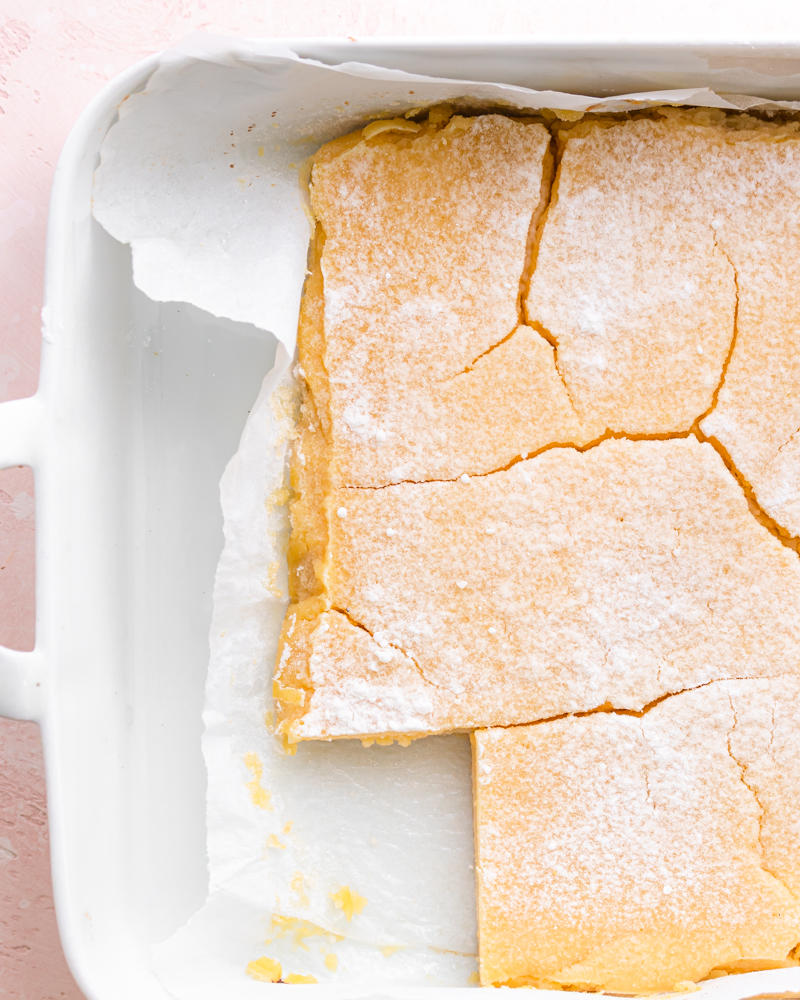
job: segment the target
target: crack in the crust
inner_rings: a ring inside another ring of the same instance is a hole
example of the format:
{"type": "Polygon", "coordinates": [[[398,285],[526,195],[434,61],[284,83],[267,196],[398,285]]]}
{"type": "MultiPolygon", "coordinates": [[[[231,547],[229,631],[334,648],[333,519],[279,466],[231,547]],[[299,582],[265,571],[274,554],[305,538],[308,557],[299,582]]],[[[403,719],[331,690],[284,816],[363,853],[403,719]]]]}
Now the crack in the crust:
{"type": "MultiPolygon", "coordinates": [[[[656,808],[655,803],[652,797],[648,770],[645,763],[643,766],[643,774],[646,792],[646,802],[650,804],[654,812],[656,808]]],[[[649,746],[646,734],[644,728],[644,722],[640,720],[640,729],[642,737],[644,743],[649,746]]]]}
{"type": "MultiPolygon", "coordinates": [[[[607,430],[603,434],[589,442],[579,445],[572,442],[552,442],[528,453],[518,455],[502,466],[480,473],[470,473],[467,478],[472,479],[484,478],[509,470],[524,460],[532,460],[549,451],[559,449],[571,450],[584,453],[609,440],[650,441],[668,441],[688,438],[694,432],[690,430],[671,434],[628,434],[607,430]]],[[[415,485],[456,483],[462,480],[460,476],[453,479],[403,479],[378,486],[343,486],[341,489],[363,491],[378,491],[401,485],[415,485]]]]}
{"type": "Polygon", "coordinates": [[[788,445],[797,434],[800,433],[800,427],[798,427],[779,447],[773,457],[772,462],[787,444],[788,445]]]}
{"type": "Polygon", "coordinates": [[[731,359],[737,342],[738,334],[739,310],[740,294],[738,272],[729,255],[716,239],[716,232],[712,229],[712,237],[714,246],[724,257],[732,271],[735,295],[734,310],[731,338],[727,354],[724,360],[719,380],[712,395],[712,400],[709,408],[696,419],[696,426],[711,413],[717,406],[719,394],[724,384],[731,359]]]}
{"type": "Polygon", "coordinates": [[[646,704],[640,710],[616,708],[610,702],[606,702],[593,708],[580,711],[571,711],[526,722],[493,726],[492,728],[511,729],[541,725],[570,718],[584,718],[600,714],[621,715],[637,718],[642,718],[663,702],[688,692],[699,690],[708,686],[726,681],[753,679],[745,677],[728,677],[714,679],[697,685],[668,692],[646,704]]]}
{"type": "Polygon", "coordinates": [[[473,370],[477,363],[501,346],[509,341],[519,330],[521,324],[519,320],[514,329],[500,340],[494,343],[474,359],[462,370],[444,379],[442,384],[446,383],[467,374],[473,370]]]}
{"type": "Polygon", "coordinates": [[[549,210],[557,197],[557,160],[558,156],[555,140],[552,135],[543,162],[540,202],[532,215],[528,230],[525,261],[519,284],[517,307],[520,324],[527,321],[526,302],[534,270],[535,271],[541,237],[549,210]]]}
{"type": "Polygon", "coordinates": [[[553,351],[553,359],[555,369],[561,381],[568,399],[570,406],[580,421],[580,415],[576,407],[564,374],[559,365],[558,358],[558,342],[554,335],[538,321],[532,320],[528,320],[527,325],[536,331],[551,347],[553,351]]]}
{"type": "Polygon", "coordinates": [[[715,231],[712,226],[712,237],[714,246],[722,255],[730,266],[734,280],[735,298],[732,334],[727,354],[723,362],[720,378],[712,395],[712,403],[695,421],[691,430],[699,441],[710,444],[721,457],[726,467],[737,481],[745,495],[750,512],[754,518],[784,545],[800,555],[800,539],[791,537],[761,506],[751,485],[735,464],[730,454],[718,439],[705,435],[700,426],[701,422],[714,411],[718,404],[719,394],[725,382],[728,370],[738,340],[740,295],[738,271],[728,253],[719,242],[715,231]]]}
{"type": "MultiPolygon", "coordinates": [[[[429,679],[425,674],[421,666],[411,654],[407,651],[398,646],[387,641],[387,647],[399,653],[413,664],[419,673],[422,679],[425,683],[442,690],[449,690],[429,679]]],[[[373,632],[362,623],[353,617],[348,609],[337,606],[331,606],[328,610],[342,615],[350,624],[366,633],[371,639],[377,643],[373,632]]]]}
{"type": "Polygon", "coordinates": [[[726,448],[715,437],[707,437],[700,428],[699,424],[695,424],[692,431],[700,442],[709,444],[719,455],[729,472],[733,475],[743,492],[751,515],[779,541],[785,547],[790,549],[800,556],[800,538],[790,536],[761,506],[751,485],[738,469],[726,448]]]}
{"type": "Polygon", "coordinates": [[[521,280],[518,304],[519,322],[535,330],[553,349],[554,367],[561,381],[571,408],[576,417],[580,418],[564,374],[558,362],[558,340],[539,320],[532,319],[527,313],[527,300],[531,283],[538,261],[539,248],[549,210],[557,200],[559,170],[561,157],[553,135],[548,152],[547,168],[543,173],[543,185],[548,182],[547,194],[543,195],[538,214],[533,217],[529,232],[528,255],[521,280]]]}
{"type": "MultiPolygon", "coordinates": [[[[766,815],[766,810],[760,799],[757,789],[750,784],[746,778],[747,766],[740,761],[733,752],[731,744],[731,737],[738,725],[738,718],[731,694],[728,691],[728,697],[734,720],[733,728],[727,733],[727,751],[731,761],[739,768],[741,782],[754,799],[759,811],[758,822],[758,846],[760,858],[759,864],[762,870],[774,878],[779,884],[783,886],[793,899],[797,898],[796,894],[791,890],[781,878],[764,863],[764,850],[762,840],[764,819],[766,815]]],[[[773,721],[774,719],[774,707],[773,709],[773,721]]],[[[774,728],[772,734],[774,739],[774,728]]]]}
{"type": "Polygon", "coordinates": [[[541,725],[570,718],[585,718],[600,714],[621,715],[637,718],[642,718],[658,706],[666,701],[684,694],[695,691],[714,685],[732,681],[777,679],[788,675],[785,674],[751,676],[746,675],[715,678],[711,680],[695,685],[668,692],[646,704],[640,710],[615,708],[609,701],[588,710],[566,712],[526,722],[492,726],[491,728],[511,729],[541,725]]]}
{"type": "Polygon", "coordinates": [[[527,322],[524,304],[530,283],[543,220],[549,206],[555,182],[553,138],[544,157],[539,201],[532,213],[528,228],[525,256],[519,282],[516,302],[517,322],[516,327],[500,340],[490,346],[468,364],[465,368],[443,380],[447,382],[471,371],[479,361],[511,339],[521,326],[532,325],[527,322]]]}

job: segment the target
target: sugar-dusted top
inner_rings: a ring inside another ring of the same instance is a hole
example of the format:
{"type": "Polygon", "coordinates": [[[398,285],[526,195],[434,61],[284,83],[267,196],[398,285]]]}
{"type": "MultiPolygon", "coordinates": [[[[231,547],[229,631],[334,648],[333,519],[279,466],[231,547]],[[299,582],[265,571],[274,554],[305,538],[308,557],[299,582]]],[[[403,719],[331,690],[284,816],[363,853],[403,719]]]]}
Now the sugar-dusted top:
{"type": "Polygon", "coordinates": [[[700,426],[723,444],[767,512],[792,534],[800,534],[800,494],[795,485],[800,464],[797,430],[800,425],[800,292],[795,274],[800,266],[800,136],[795,122],[784,126],[745,116],[727,117],[721,112],[660,109],[661,120],[585,122],[560,135],[563,155],[541,239],[526,304],[528,320],[544,325],[557,343],[558,363],[579,416],[627,434],[672,434],[687,430],[717,404],[700,426]]]}
{"type": "MultiPolygon", "coordinates": [[[[415,732],[518,723],[610,704],[636,710],[665,694],[724,677],[768,676],[800,672],[800,561],[753,517],[741,489],[712,447],[691,438],[668,441],[609,440],[583,453],[558,447],[502,472],[445,483],[405,484],[374,490],[334,490],[329,503],[329,539],[319,611],[348,616],[340,625],[351,636],[346,651],[320,633],[308,637],[308,719],[295,730],[297,736],[364,735],[351,722],[314,716],[314,707],[343,694],[347,677],[368,684],[373,731],[393,730],[392,719],[380,713],[382,690],[405,684],[427,687],[432,708],[415,732]]],[[[314,617],[303,628],[314,630],[314,617]]]]}
{"type": "Polygon", "coordinates": [[[331,456],[338,484],[366,486],[399,481],[454,478],[463,472],[487,472],[552,442],[585,440],[555,365],[552,347],[533,331],[520,329],[519,295],[532,229],[547,199],[550,135],[542,125],[525,123],[495,114],[470,118],[454,116],[442,130],[423,130],[415,137],[384,134],[324,153],[313,169],[312,204],[325,238],[320,264],[322,281],[309,292],[323,296],[324,374],[331,456]]]}
{"type": "Polygon", "coordinates": [[[667,699],[642,717],[606,713],[474,734],[481,980],[486,985],[514,980],[535,985],[566,985],[628,993],[668,990],[744,958],[783,961],[800,939],[800,830],[795,819],[800,809],[800,719],[796,711],[800,680],[793,678],[720,682],[667,699]]]}

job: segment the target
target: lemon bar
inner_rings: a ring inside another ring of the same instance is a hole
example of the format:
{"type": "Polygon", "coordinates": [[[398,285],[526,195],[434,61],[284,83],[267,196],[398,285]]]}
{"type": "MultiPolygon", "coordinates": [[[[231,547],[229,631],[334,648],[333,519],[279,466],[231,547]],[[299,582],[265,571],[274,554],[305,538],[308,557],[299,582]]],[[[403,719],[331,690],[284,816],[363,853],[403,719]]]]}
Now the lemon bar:
{"type": "Polygon", "coordinates": [[[800,535],[800,294],[796,277],[800,255],[800,135],[798,122],[780,123],[708,109],[663,109],[653,119],[587,121],[558,134],[562,157],[526,300],[527,319],[547,331],[557,347],[558,365],[580,418],[626,434],[677,434],[697,424],[724,447],[766,513],[791,535],[800,535]]]}
{"type": "Polygon", "coordinates": [[[473,734],[481,984],[640,994],[686,988],[691,982],[727,973],[798,965],[792,954],[800,941],[800,752],[799,678],[720,681],[667,699],[643,715],[597,713],[515,728],[482,730],[473,734]]]}
{"type": "Polygon", "coordinates": [[[279,650],[275,686],[280,731],[290,740],[428,733],[522,723],[605,705],[636,711],[663,695],[723,678],[770,676],[800,672],[800,560],[752,516],[743,492],[712,446],[693,437],[666,441],[608,440],[584,452],[557,447],[502,472],[439,483],[400,484],[379,489],[332,489],[326,501],[325,541],[317,567],[321,591],[288,609],[279,650]]]}
{"type": "Polygon", "coordinates": [[[599,432],[581,427],[556,366],[553,345],[523,322],[520,299],[535,230],[548,196],[552,172],[551,137],[545,126],[497,115],[438,117],[432,113],[424,124],[401,119],[374,123],[361,132],[329,143],[316,154],[311,177],[311,202],[318,229],[299,333],[299,371],[305,387],[306,419],[320,433],[333,486],[379,486],[393,482],[456,478],[460,473],[487,473],[555,441],[584,442],[599,432]]]}

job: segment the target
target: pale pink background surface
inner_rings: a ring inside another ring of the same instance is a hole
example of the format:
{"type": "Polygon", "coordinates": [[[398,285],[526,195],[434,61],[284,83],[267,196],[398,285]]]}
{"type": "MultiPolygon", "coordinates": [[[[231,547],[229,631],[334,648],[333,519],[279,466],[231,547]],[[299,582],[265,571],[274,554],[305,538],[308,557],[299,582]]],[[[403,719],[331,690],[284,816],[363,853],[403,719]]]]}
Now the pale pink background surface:
{"type": "MultiPolygon", "coordinates": [[[[51,174],[64,141],[79,112],[107,80],[132,63],[195,30],[256,36],[495,35],[526,34],[540,37],[720,41],[800,39],[800,5],[796,1],[757,5],[736,0],[527,0],[289,0],[93,0],[0,0],[0,401],[31,395],[37,387],[46,220],[51,174]]],[[[23,1000],[80,999],[80,994],[66,966],[59,943],[51,893],[43,765],[37,725],[0,719],[0,997],[23,1000]]],[[[0,643],[24,650],[34,644],[33,480],[29,469],[0,470],[0,643]]]]}

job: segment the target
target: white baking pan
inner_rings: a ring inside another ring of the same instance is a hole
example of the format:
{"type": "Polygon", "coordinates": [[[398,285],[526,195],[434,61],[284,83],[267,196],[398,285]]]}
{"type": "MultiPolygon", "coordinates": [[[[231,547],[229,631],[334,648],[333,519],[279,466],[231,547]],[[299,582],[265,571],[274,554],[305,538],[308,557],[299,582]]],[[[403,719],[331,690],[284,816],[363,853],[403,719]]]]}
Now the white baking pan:
{"type": "MultiPolygon", "coordinates": [[[[129,248],[113,240],[91,217],[91,190],[100,144],[125,96],[142,88],[159,60],[152,56],[112,81],[85,111],[67,141],[56,172],[49,227],[41,386],[37,397],[0,405],[0,465],[29,464],[35,468],[37,511],[37,647],[32,654],[0,649],[0,714],[42,722],[47,767],[54,887],[62,941],[74,975],[89,1000],[167,998],[167,993],[149,969],[149,945],[170,935],[203,903],[206,891],[204,807],[205,773],[199,744],[214,572],[222,545],[218,482],[276,350],[273,336],[247,324],[217,319],[189,305],[153,303],[133,286],[129,248]]],[[[800,100],[800,45],[726,47],[546,45],[517,40],[352,42],[304,40],[285,43],[299,54],[331,63],[355,60],[419,73],[601,95],[695,86],[800,100]]],[[[774,992],[791,988],[773,977],[774,992]]]]}

